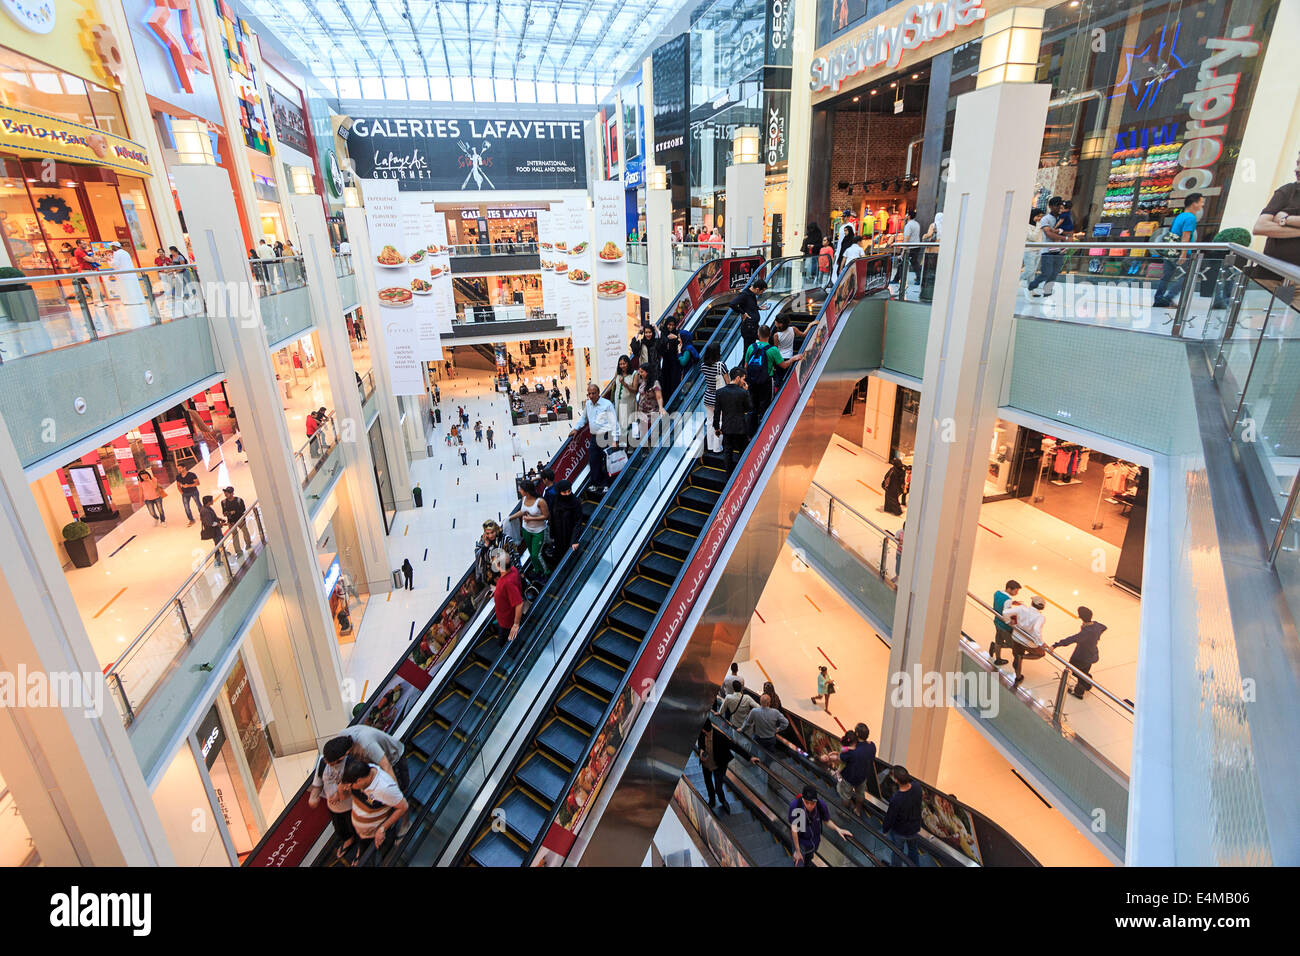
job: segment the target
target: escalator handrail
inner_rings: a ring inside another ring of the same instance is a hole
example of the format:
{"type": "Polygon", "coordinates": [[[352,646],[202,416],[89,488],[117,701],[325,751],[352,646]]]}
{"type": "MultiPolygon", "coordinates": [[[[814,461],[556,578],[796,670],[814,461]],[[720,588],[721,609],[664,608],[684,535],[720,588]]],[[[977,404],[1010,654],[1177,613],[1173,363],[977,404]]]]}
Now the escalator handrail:
{"type": "MultiPolygon", "coordinates": [[[[348,722],[347,727],[359,725],[369,713],[374,703],[396,675],[401,666],[409,659],[412,652],[427,636],[453,601],[457,600],[464,585],[476,572],[472,561],[470,566],[427,621],[425,625],[407,645],[383,679],[375,684],[376,691],[370,702],[348,722]]],[[[242,865],[248,866],[260,857],[267,843],[276,837],[285,818],[297,809],[309,792],[315,773],[315,760],[313,770],[262,836],[242,865]]],[[[692,275],[655,323],[658,328],[672,313],[701,271],[718,263],[736,259],[747,260],[756,258],[750,255],[730,257],[702,264],[692,275]]],[[[584,441],[584,435],[580,432],[567,438],[548,462],[547,467],[554,468],[570,448],[570,443],[584,441]]],[[[427,672],[432,673],[437,669],[443,657],[459,641],[449,641],[436,655],[427,672]]],[[[602,392],[602,398],[613,395],[613,379],[602,392]]],[[[475,607],[475,615],[481,609],[480,605],[475,607]]]]}
{"type": "MultiPolygon", "coordinates": [[[[509,644],[502,648],[490,669],[486,671],[478,686],[456,721],[444,736],[435,754],[431,755],[417,777],[412,780],[408,789],[414,794],[418,784],[431,769],[448,742],[454,739],[462,720],[472,711],[477,711],[477,720],[472,731],[463,731],[467,741],[471,740],[491,714],[495,713],[495,707],[510,681],[503,681],[496,690],[493,698],[481,708],[475,706],[488,682],[507,655],[516,649],[509,644]]],[[[455,775],[448,771],[423,804],[420,812],[400,841],[385,856],[387,866],[401,859],[409,842],[422,827],[426,818],[430,814],[447,787],[455,780],[455,775]]],[[[597,505],[604,507],[609,495],[627,499],[627,489],[634,486],[624,484],[622,488],[617,487],[621,479],[636,472],[647,459],[654,446],[648,444],[636,447],[625,468],[614,479],[610,490],[597,505]]],[[[569,603],[561,599],[556,601],[541,625],[528,628],[527,644],[518,651],[520,664],[527,660],[552,623],[554,614],[567,612],[569,603]]],[[[568,588],[581,586],[585,581],[583,574],[558,574],[575,553],[570,551],[551,574],[547,583],[562,582],[568,588]]],[[[670,398],[670,408],[679,408],[696,389],[680,390],[670,398]]],[[[600,548],[590,546],[595,542],[588,542],[587,546],[579,549],[579,554],[600,556],[600,548]]],[[[607,539],[617,528],[612,526],[601,538],[607,539]]],[[[724,326],[721,322],[714,333],[715,337],[724,326]]],[[[748,281],[753,282],[758,273],[757,269],[748,281]]],[[[441,686],[434,697],[443,692],[441,686]]],[[[584,536],[590,525],[584,528],[584,536]]],[[[639,494],[639,489],[632,496],[639,494]]]]}
{"type": "MultiPolygon", "coordinates": [[[[531,860],[553,825],[564,800],[560,799],[550,808],[545,821],[529,849],[525,860],[531,860]]],[[[753,437],[746,449],[746,455],[727,478],[717,500],[714,511],[725,502],[728,492],[744,469],[744,462],[755,447],[753,437]]],[[[848,276],[858,274],[858,269],[845,269],[833,285],[814,320],[810,323],[809,328],[821,321],[827,308],[834,300],[837,292],[848,276]]],[[[762,420],[757,425],[754,438],[761,434],[764,424],[774,408],[778,406],[778,397],[799,378],[797,374],[787,374],[780,390],[775,392],[762,420]]],[[[603,727],[617,705],[622,687],[622,683],[612,696],[596,726],[603,727]]],[[[630,678],[649,642],[643,641],[624,672],[625,680],[630,678]]],[[[578,763],[569,774],[561,796],[569,793],[583,767],[583,763],[578,763]]],[[[683,563],[683,569],[688,568],[706,536],[701,534],[694,542],[683,563]]],[[[647,637],[653,633],[670,601],[666,599],[660,606],[646,632],[647,637]]],[[[726,344],[728,349],[735,346],[735,338],[739,338],[739,327],[732,328],[726,344]]],[[[864,257],[856,261],[864,263],[889,256],[864,257]]],[[[697,381],[691,392],[702,390],[702,382],[697,381]]],[[[715,332],[715,336],[728,327],[720,323],[715,332]]],[[[746,288],[754,281],[752,276],[746,288]]],[[[696,440],[703,438],[702,433],[696,440]]]]}

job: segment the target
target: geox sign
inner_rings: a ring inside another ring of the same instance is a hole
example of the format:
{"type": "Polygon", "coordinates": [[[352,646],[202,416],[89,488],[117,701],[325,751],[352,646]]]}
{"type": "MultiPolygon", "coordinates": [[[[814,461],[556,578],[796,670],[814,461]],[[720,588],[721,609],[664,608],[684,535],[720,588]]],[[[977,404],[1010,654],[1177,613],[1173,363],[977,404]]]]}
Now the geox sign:
{"type": "Polygon", "coordinates": [[[847,43],[835,48],[825,57],[816,57],[812,60],[810,85],[811,91],[839,90],[844,81],[882,65],[892,69],[898,67],[905,51],[911,51],[985,18],[984,0],[945,0],[909,6],[896,26],[877,25],[855,42],[847,43]]]}

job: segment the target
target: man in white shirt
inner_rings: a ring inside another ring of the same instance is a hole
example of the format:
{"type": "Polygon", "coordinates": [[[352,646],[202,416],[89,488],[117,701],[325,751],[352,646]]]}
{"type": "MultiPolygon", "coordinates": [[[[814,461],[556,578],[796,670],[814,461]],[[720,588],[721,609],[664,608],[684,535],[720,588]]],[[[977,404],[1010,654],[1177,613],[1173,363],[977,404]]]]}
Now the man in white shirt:
{"type": "Polygon", "coordinates": [[[866,249],[870,241],[870,236],[864,234],[858,236],[845,252],[841,266],[834,279],[838,282],[839,276],[850,269],[850,264],[855,260],[862,257],[866,254],[866,249]]]}
{"type": "Polygon", "coordinates": [[[1045,598],[1035,594],[1029,607],[1018,604],[1009,604],[1002,615],[1003,620],[1016,628],[1012,638],[1013,666],[1016,676],[1014,684],[1018,685],[1023,681],[1022,662],[1026,647],[1023,642],[1027,639],[1031,639],[1038,644],[1042,644],[1042,634],[1045,621],[1045,598]]]}
{"type": "Polygon", "coordinates": [[[894,281],[900,286],[900,294],[906,289],[909,270],[916,272],[919,282],[920,274],[921,250],[913,245],[920,242],[921,238],[920,226],[914,209],[909,209],[906,214],[906,221],[899,241],[905,246],[898,257],[898,265],[894,281]],[[912,245],[911,249],[906,247],[912,245]]]}
{"type": "Polygon", "coordinates": [[[574,424],[570,432],[570,438],[586,423],[589,428],[589,461],[591,472],[592,490],[601,494],[607,489],[610,479],[605,462],[605,448],[611,445],[617,449],[619,429],[617,414],[612,402],[602,397],[599,386],[594,382],[589,382],[587,388],[587,399],[583,414],[574,424]]]}
{"type": "Polygon", "coordinates": [[[338,252],[339,255],[350,255],[352,251],[350,243],[345,239],[339,243],[338,252]]]}
{"type": "Polygon", "coordinates": [[[409,804],[394,779],[377,766],[349,756],[341,778],[341,788],[350,792],[352,803],[352,826],[359,839],[373,839],[376,849],[382,850],[389,837],[396,834],[396,824],[409,809],[409,804]]]}

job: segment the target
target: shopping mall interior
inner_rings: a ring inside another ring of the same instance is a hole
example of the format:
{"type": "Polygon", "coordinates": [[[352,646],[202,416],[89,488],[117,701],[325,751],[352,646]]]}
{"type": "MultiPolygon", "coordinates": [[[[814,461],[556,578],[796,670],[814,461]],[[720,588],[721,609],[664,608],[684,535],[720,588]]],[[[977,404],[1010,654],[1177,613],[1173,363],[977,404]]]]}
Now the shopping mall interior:
{"type": "Polygon", "coordinates": [[[1294,740],[1300,735],[1300,186],[1300,80],[1280,38],[1300,31],[1300,0],[507,0],[418,5],[390,0],[48,0],[0,7],[0,614],[0,864],[11,867],[950,867],[991,868],[1259,867],[1300,864],[1294,740]]]}

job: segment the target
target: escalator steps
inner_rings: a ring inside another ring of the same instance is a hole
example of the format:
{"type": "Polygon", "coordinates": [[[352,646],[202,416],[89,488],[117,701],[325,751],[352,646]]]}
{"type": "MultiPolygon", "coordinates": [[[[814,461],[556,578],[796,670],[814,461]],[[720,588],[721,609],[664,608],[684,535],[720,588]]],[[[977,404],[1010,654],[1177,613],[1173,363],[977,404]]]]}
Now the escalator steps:
{"type": "Polygon", "coordinates": [[[654,613],[636,605],[621,600],[617,605],[613,607],[607,616],[608,622],[631,636],[638,637],[644,636],[654,619],[654,613]]]}
{"type": "MultiPolygon", "coordinates": [[[[439,767],[435,765],[417,782],[413,784],[413,789],[409,795],[416,804],[425,805],[438,785],[443,775],[439,767]]],[[[411,767],[411,776],[414,781],[422,768],[411,767]]]]}
{"type": "Polygon", "coordinates": [[[638,604],[650,609],[657,609],[667,597],[670,589],[665,585],[638,575],[628,582],[623,591],[624,595],[634,600],[638,604]]]}
{"type": "Polygon", "coordinates": [[[453,726],[469,704],[469,698],[462,693],[457,692],[448,695],[436,705],[433,712],[435,716],[443,720],[449,727],[453,726]]]}
{"type": "Polygon", "coordinates": [[[602,693],[611,696],[616,692],[626,671],[593,656],[588,656],[574,673],[575,680],[592,687],[602,693]]]}
{"type": "Polygon", "coordinates": [[[680,504],[706,514],[711,513],[716,503],[718,496],[715,491],[694,487],[687,486],[680,494],[678,499],[680,504]]]}
{"type": "Polygon", "coordinates": [[[503,821],[508,829],[524,842],[530,845],[536,841],[547,818],[547,808],[540,804],[522,789],[513,789],[498,806],[503,812],[503,821]]]}
{"type": "Polygon", "coordinates": [[[662,530],[653,537],[653,544],[656,550],[665,553],[684,561],[697,539],[693,536],[670,530],[662,530]]]}
{"type": "Polygon", "coordinates": [[[457,673],[454,683],[468,695],[475,696],[481,686],[484,693],[492,696],[505,680],[504,676],[499,673],[488,674],[486,667],[476,663],[471,666],[463,668],[457,673]]]}
{"type": "Polygon", "coordinates": [[[424,728],[412,739],[411,744],[417,751],[427,757],[432,757],[438,750],[447,734],[449,727],[436,721],[424,728]]]}
{"type": "Polygon", "coordinates": [[[505,642],[497,636],[481,641],[473,648],[473,657],[489,666],[494,663],[500,658],[505,642]]]}
{"type": "Polygon", "coordinates": [[[513,840],[501,832],[490,830],[471,849],[468,855],[475,864],[484,867],[520,867],[524,863],[526,851],[513,840]]]}
{"type": "Polygon", "coordinates": [[[515,778],[539,796],[550,805],[554,805],[563,795],[570,771],[539,751],[532,751],[515,772],[515,778]]]}
{"type": "Polygon", "coordinates": [[[593,642],[592,647],[603,655],[626,665],[631,663],[641,643],[613,629],[604,628],[593,642]]]}
{"type": "Polygon", "coordinates": [[[555,709],[567,718],[580,726],[593,730],[604,714],[606,702],[582,687],[573,685],[556,701],[555,709]]]}
{"type": "Polygon", "coordinates": [[[638,571],[645,576],[669,586],[674,582],[682,567],[683,561],[668,555],[653,552],[644,556],[638,563],[638,571]]]}
{"type": "Polygon", "coordinates": [[[557,757],[571,764],[577,763],[582,757],[587,749],[588,737],[586,733],[558,718],[551,718],[537,738],[538,743],[557,757]]]}
{"type": "Polygon", "coordinates": [[[666,518],[666,522],[669,528],[691,535],[697,536],[708,521],[709,514],[681,507],[677,507],[670,510],[666,518]]]}
{"type": "Polygon", "coordinates": [[[690,480],[693,485],[720,493],[725,486],[728,475],[724,468],[717,468],[707,465],[698,467],[691,473],[690,480]]]}

